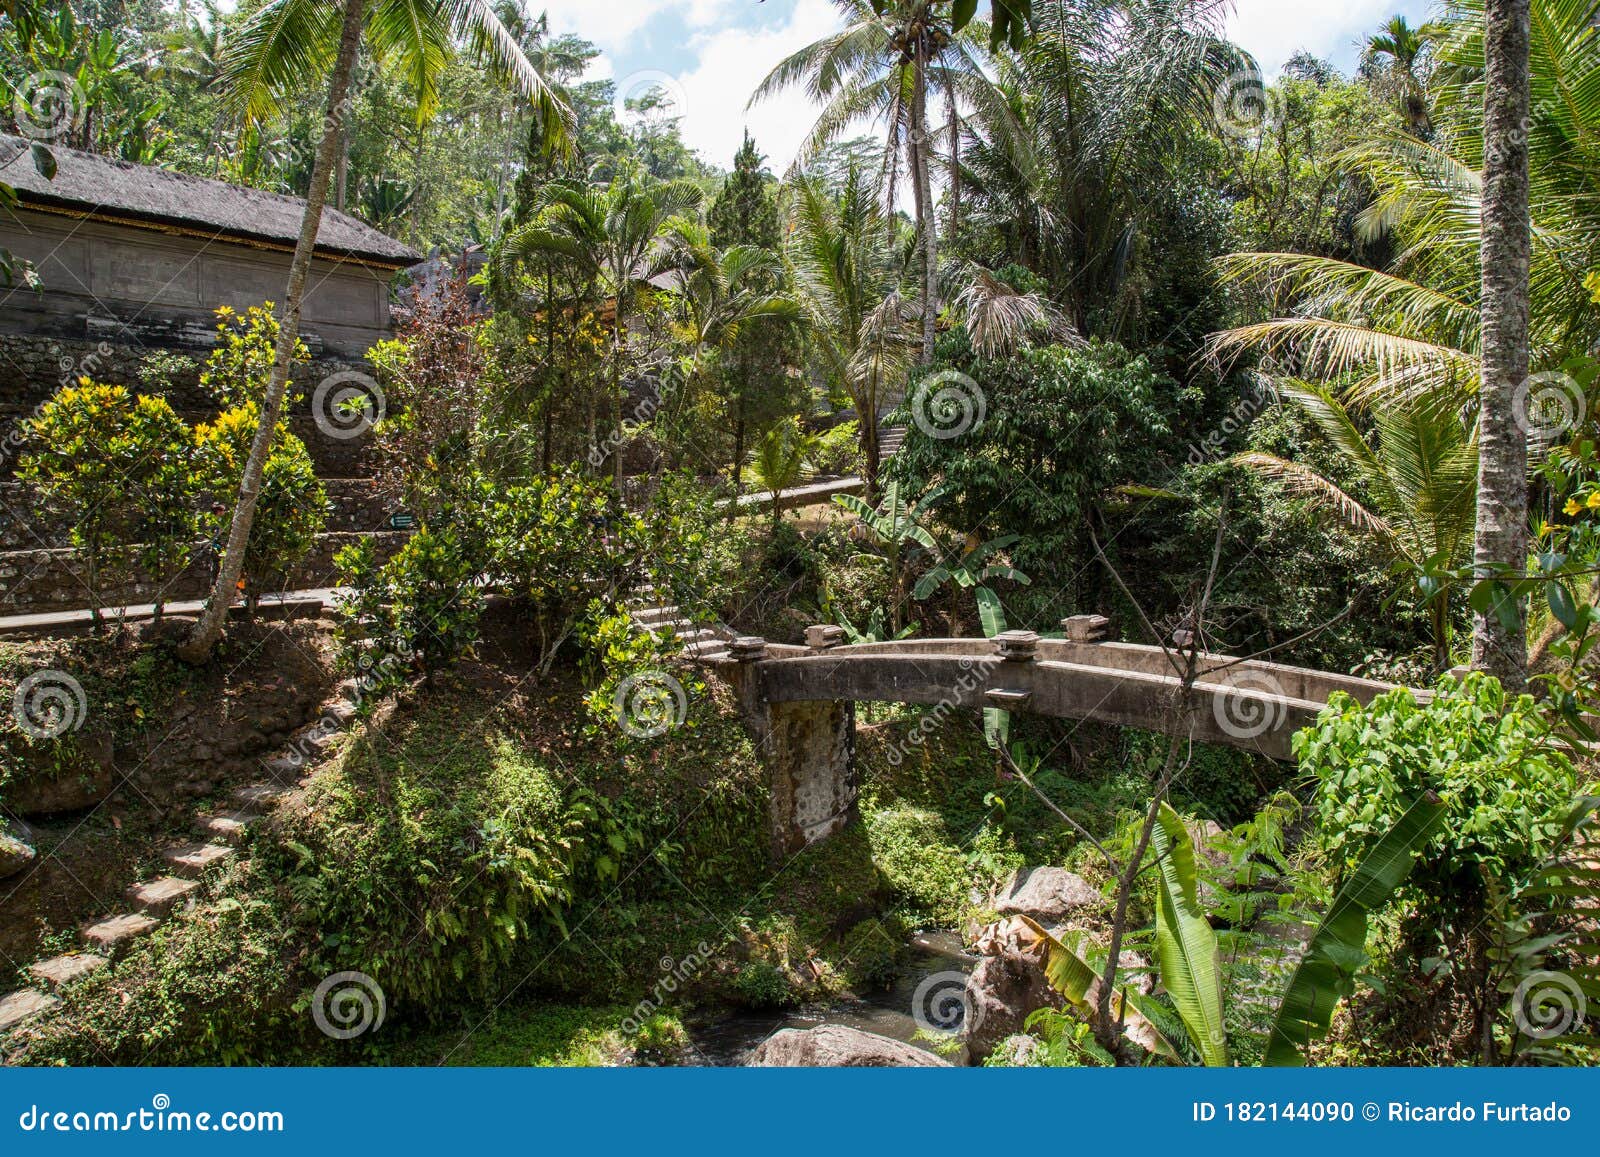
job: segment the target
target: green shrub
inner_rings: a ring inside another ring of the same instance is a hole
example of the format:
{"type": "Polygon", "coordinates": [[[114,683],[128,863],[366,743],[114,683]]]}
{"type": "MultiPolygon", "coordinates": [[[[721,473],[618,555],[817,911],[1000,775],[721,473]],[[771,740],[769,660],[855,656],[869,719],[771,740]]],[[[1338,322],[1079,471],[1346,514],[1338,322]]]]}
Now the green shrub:
{"type": "Polygon", "coordinates": [[[972,876],[958,843],[937,812],[899,805],[867,816],[867,824],[874,862],[890,889],[915,917],[947,927],[958,924],[963,906],[968,902],[972,876]]]}
{"type": "Polygon", "coordinates": [[[1315,803],[1319,835],[1338,865],[1352,866],[1373,838],[1388,830],[1424,791],[1434,790],[1445,803],[1449,818],[1424,854],[1410,881],[1436,896],[1463,889],[1478,893],[1485,881],[1514,882],[1546,858],[1566,816],[1590,780],[1551,738],[1549,726],[1532,697],[1507,695],[1496,679],[1474,673],[1461,680],[1445,676],[1430,704],[1419,705],[1409,691],[1399,690],[1381,696],[1364,708],[1345,695],[1335,695],[1315,725],[1295,737],[1295,752],[1303,769],[1318,779],[1315,803]]]}
{"type": "MultiPolygon", "coordinates": [[[[258,405],[264,398],[275,360],[280,327],[271,301],[249,307],[242,316],[226,305],[217,309],[216,341],[199,375],[199,385],[224,408],[258,405]]],[[[311,354],[304,343],[297,338],[291,366],[308,362],[311,354]]],[[[292,405],[300,397],[291,381],[286,384],[285,405],[292,405]]]]}
{"type": "Polygon", "coordinates": [[[68,524],[70,542],[83,554],[85,584],[97,626],[109,572],[137,558],[159,588],[186,564],[197,532],[198,481],[193,465],[195,435],[164,399],[132,395],[123,387],[94,384],[85,378],[77,385],[60,389],[25,426],[29,447],[19,463],[18,477],[31,486],[43,510],[68,524]]]}
{"type": "Polygon", "coordinates": [[[776,965],[763,961],[754,961],[743,967],[733,981],[733,990],[739,1000],[750,1007],[760,1009],[772,1009],[788,1007],[799,1002],[786,973],[776,965]]]}
{"type": "MultiPolygon", "coordinates": [[[[276,427],[263,474],[241,572],[248,578],[251,605],[268,583],[283,578],[288,570],[311,550],[326,523],[329,503],[325,488],[317,477],[305,444],[282,421],[276,427]]],[[[230,498],[236,497],[259,421],[259,411],[255,403],[244,403],[226,411],[197,429],[199,473],[208,491],[230,498]]]]}
{"type": "Polygon", "coordinates": [[[363,539],[340,550],[335,559],[341,585],[349,592],[340,599],[341,637],[346,663],[362,675],[370,690],[380,693],[400,684],[413,664],[434,672],[461,658],[478,638],[483,602],[475,561],[464,553],[454,532],[423,529],[414,534],[396,556],[380,566],[371,540],[363,539]]]}

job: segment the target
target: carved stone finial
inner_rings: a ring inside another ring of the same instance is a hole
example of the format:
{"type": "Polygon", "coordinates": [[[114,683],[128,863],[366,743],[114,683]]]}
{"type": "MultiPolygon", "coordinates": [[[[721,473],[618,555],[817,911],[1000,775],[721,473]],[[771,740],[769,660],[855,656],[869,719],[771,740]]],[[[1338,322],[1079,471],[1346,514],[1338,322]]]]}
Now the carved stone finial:
{"type": "Polygon", "coordinates": [[[1025,662],[1034,660],[1037,655],[1039,636],[1035,632],[1020,630],[1011,630],[996,635],[993,639],[1002,660],[1013,662],[1025,662]]]}

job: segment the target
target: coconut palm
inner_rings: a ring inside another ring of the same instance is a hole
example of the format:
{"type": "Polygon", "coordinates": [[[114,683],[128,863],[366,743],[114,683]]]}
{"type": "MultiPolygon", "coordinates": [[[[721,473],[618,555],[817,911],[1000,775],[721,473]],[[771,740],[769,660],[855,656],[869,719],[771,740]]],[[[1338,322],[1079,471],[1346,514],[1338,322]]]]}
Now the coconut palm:
{"type": "MultiPolygon", "coordinates": [[[[1343,383],[1347,399],[1357,404],[1429,396],[1483,409],[1491,475],[1481,492],[1488,555],[1500,566],[1522,567],[1526,516],[1525,467],[1511,460],[1526,455],[1526,434],[1512,410],[1528,371],[1554,371],[1585,353],[1600,312],[1583,282],[1600,241],[1600,91],[1600,48],[1594,0],[1532,0],[1530,63],[1532,99],[1527,118],[1527,205],[1532,218],[1526,282],[1518,271],[1521,256],[1486,254],[1486,239],[1501,223],[1486,210],[1485,155],[1505,159],[1504,149],[1485,147],[1486,0],[1461,0],[1440,32],[1433,141],[1398,132],[1350,152],[1349,161],[1378,191],[1359,225],[1371,235],[1389,231],[1398,243],[1395,265],[1384,273],[1350,263],[1292,254],[1243,254],[1224,259],[1226,276],[1269,286],[1278,315],[1216,336],[1213,348],[1226,354],[1252,348],[1302,376],[1343,383]],[[1507,316],[1503,301],[1491,306],[1487,294],[1503,276],[1515,282],[1509,314],[1529,321],[1524,358],[1495,354],[1493,388],[1481,396],[1488,321],[1507,316]]],[[[1575,395],[1569,400],[1575,416],[1594,412],[1589,400],[1575,395]]],[[[1484,620],[1479,629],[1494,638],[1500,629],[1484,620]]],[[[1515,683],[1517,662],[1502,668],[1515,683]]]]}
{"type": "Polygon", "coordinates": [[[801,180],[796,186],[791,239],[787,252],[795,294],[807,319],[814,350],[830,386],[847,393],[857,413],[868,500],[875,503],[878,490],[879,414],[902,395],[916,340],[913,312],[897,292],[904,266],[888,233],[892,225],[862,172],[851,167],[836,198],[830,196],[815,181],[801,180]]]}
{"type": "Polygon", "coordinates": [[[1068,319],[1079,330],[1117,338],[1134,322],[1142,283],[1142,240],[1151,216],[1185,195],[1182,159],[1206,145],[1196,127],[1212,124],[1218,101],[1231,95],[1228,86],[1253,68],[1250,58],[1223,38],[1223,5],[1214,0],[1066,0],[1040,9],[1035,19],[1037,34],[1020,50],[995,61],[996,91],[1007,111],[1003,116],[982,105],[969,117],[961,155],[961,185],[971,193],[970,225],[1000,241],[1005,257],[1046,278],[1068,319]]]}
{"type": "MultiPolygon", "coordinates": [[[[1531,238],[1528,143],[1523,129],[1530,109],[1530,0],[1485,0],[1484,190],[1482,199],[1481,302],[1480,453],[1475,562],[1479,578],[1493,577],[1497,568],[1523,570],[1527,560],[1528,462],[1527,415],[1518,413],[1518,392],[1529,377],[1531,238]]],[[[1520,608],[1508,616],[1482,609],[1475,616],[1473,664],[1519,690],[1526,678],[1527,650],[1525,621],[1520,608]]]]}
{"type": "Polygon", "coordinates": [[[929,113],[930,103],[942,97],[955,120],[959,107],[976,108],[997,124],[1010,117],[1010,109],[989,80],[985,69],[991,58],[983,45],[989,27],[956,19],[955,10],[964,6],[944,0],[833,0],[846,24],[841,30],[791,54],[770,73],[751,98],[752,104],[798,85],[824,107],[799,155],[803,163],[864,118],[880,119],[888,126],[884,177],[891,205],[902,156],[913,187],[914,216],[922,265],[921,358],[931,360],[939,302],[938,229],[933,199],[934,135],[929,113]]]}
{"type": "Polygon", "coordinates": [[[228,43],[223,80],[248,124],[273,109],[285,93],[326,71],[329,77],[322,128],[284,298],[273,368],[262,400],[259,426],[244,468],[224,554],[206,608],[179,653],[188,662],[202,662],[212,653],[238,584],[272,438],[282,412],[290,368],[297,342],[306,282],[346,116],[351,103],[351,82],[364,36],[376,57],[398,60],[416,90],[420,117],[437,104],[438,82],[454,35],[472,35],[487,44],[547,121],[552,145],[563,143],[571,114],[522,55],[485,0],[374,0],[370,7],[364,0],[273,0],[247,21],[228,43]]]}
{"type": "MultiPolygon", "coordinates": [[[[1358,534],[1375,542],[1387,555],[1430,583],[1464,565],[1472,553],[1477,489],[1477,437],[1456,409],[1421,399],[1385,404],[1374,409],[1375,442],[1369,442],[1348,410],[1326,388],[1301,383],[1283,388],[1283,397],[1308,417],[1355,486],[1347,490],[1306,465],[1258,451],[1236,456],[1235,461],[1282,483],[1358,534]]],[[[1449,665],[1451,625],[1447,589],[1432,592],[1431,610],[1436,662],[1441,670],[1449,665]]]]}

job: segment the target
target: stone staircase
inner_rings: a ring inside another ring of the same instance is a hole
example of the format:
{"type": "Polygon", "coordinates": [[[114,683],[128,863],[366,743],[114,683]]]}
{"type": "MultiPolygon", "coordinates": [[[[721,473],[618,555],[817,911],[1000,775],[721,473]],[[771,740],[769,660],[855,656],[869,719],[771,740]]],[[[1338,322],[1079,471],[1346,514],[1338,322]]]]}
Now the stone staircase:
{"type": "Polygon", "coordinates": [[[681,643],[684,656],[696,660],[717,658],[727,653],[728,645],[736,636],[732,630],[720,622],[708,625],[694,622],[674,603],[664,597],[652,586],[647,585],[628,601],[629,614],[639,630],[658,638],[670,634],[681,643]]]}
{"type": "Polygon", "coordinates": [[[879,452],[878,456],[880,469],[900,450],[904,443],[907,435],[907,429],[903,427],[891,427],[881,429],[879,433],[879,452]]]}
{"type": "Polygon", "coordinates": [[[196,841],[171,846],[162,852],[163,874],[131,885],[125,891],[129,910],[97,920],[80,931],[84,947],[33,964],[26,970],[34,985],[0,997],[0,1034],[49,1012],[68,994],[73,983],[103,967],[181,908],[196,902],[205,879],[233,859],[252,826],[282,798],[305,783],[312,769],[335,751],[342,729],[354,716],[363,691],[359,680],[349,679],[338,685],[336,697],[324,704],[320,717],[292,734],[282,753],[263,761],[265,779],[234,790],[231,810],[197,812],[192,819],[196,841]]]}

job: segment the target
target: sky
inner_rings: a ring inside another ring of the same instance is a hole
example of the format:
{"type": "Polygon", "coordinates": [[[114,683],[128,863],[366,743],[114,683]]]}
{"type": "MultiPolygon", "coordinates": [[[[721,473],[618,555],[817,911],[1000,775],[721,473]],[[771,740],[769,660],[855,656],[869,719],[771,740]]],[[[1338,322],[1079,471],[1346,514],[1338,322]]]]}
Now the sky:
{"type": "MultiPolygon", "coordinates": [[[[553,31],[575,33],[595,43],[603,52],[590,76],[616,79],[622,96],[639,94],[656,84],[668,90],[681,113],[683,138],[709,162],[727,168],[747,126],[774,171],[786,168],[815,118],[815,109],[797,92],[746,109],[748,97],[761,80],[784,56],[840,26],[830,0],[547,0],[553,31]]],[[[1359,41],[1395,13],[1420,23],[1432,7],[1431,0],[1235,0],[1228,27],[1230,37],[1252,53],[1270,77],[1295,52],[1303,49],[1332,62],[1348,74],[1356,64],[1359,41]]]]}

